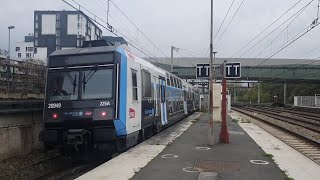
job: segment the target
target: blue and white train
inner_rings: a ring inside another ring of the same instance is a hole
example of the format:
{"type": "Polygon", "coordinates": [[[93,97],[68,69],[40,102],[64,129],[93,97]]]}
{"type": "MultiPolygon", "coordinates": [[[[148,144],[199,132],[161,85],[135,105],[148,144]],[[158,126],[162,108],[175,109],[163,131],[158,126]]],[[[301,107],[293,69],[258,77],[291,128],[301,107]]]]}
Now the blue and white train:
{"type": "Polygon", "coordinates": [[[64,152],[91,152],[109,150],[110,147],[115,147],[118,151],[122,151],[136,144],[157,133],[162,129],[182,119],[199,109],[200,95],[193,86],[176,76],[136,56],[122,46],[102,46],[92,47],[95,43],[90,41],[91,47],[75,49],[59,50],[49,56],[44,116],[44,130],[39,134],[46,147],[52,146],[58,147],[64,152]]]}

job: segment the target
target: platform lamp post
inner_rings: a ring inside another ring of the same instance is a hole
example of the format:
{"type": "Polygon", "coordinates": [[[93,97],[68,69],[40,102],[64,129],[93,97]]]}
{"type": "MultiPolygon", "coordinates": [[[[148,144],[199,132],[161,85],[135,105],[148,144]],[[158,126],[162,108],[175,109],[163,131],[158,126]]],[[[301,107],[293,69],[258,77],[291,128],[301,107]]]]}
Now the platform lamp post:
{"type": "Polygon", "coordinates": [[[13,29],[16,27],[14,26],[10,26],[8,27],[9,33],[8,49],[7,64],[7,87],[8,85],[7,90],[7,94],[9,94],[10,90],[10,85],[11,71],[10,62],[11,64],[10,59],[10,50],[11,44],[10,46],[11,40],[11,29],[13,29]]]}

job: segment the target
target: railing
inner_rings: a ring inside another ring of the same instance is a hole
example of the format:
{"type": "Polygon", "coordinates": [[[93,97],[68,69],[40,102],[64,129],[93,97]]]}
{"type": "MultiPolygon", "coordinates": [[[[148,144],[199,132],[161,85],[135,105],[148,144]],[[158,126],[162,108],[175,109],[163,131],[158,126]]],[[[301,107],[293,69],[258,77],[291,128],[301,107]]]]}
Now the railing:
{"type": "Polygon", "coordinates": [[[315,96],[294,96],[294,106],[303,107],[320,107],[320,94],[316,94],[315,96]]]}
{"type": "Polygon", "coordinates": [[[47,68],[45,65],[41,65],[30,61],[19,61],[11,60],[10,65],[8,63],[7,59],[0,59],[0,99],[43,99],[43,95],[45,90],[45,83],[47,68]]]}

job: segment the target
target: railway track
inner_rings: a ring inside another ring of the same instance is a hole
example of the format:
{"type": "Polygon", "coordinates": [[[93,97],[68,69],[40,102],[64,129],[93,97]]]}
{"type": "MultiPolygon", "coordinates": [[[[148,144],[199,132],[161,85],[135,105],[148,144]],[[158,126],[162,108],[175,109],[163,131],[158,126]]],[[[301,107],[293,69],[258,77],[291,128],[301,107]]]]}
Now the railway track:
{"type": "Polygon", "coordinates": [[[265,112],[269,110],[263,109],[265,110],[249,107],[232,108],[232,109],[242,114],[261,127],[271,134],[284,142],[318,164],[320,165],[320,128],[316,129],[317,128],[309,128],[301,125],[301,122],[307,122],[303,121],[298,121],[296,117],[290,120],[291,116],[284,118],[285,115],[283,114],[277,116],[273,113],[278,113],[275,111],[265,112]]]}
{"type": "Polygon", "coordinates": [[[320,121],[320,114],[318,113],[311,113],[307,112],[297,111],[281,108],[272,107],[260,106],[253,106],[256,107],[260,109],[268,110],[276,112],[286,113],[293,114],[293,115],[305,118],[312,119],[310,120],[320,121]]]}
{"type": "Polygon", "coordinates": [[[280,110],[268,109],[252,107],[239,107],[239,109],[249,110],[257,113],[262,114],[271,118],[278,119],[278,120],[287,122],[291,124],[303,127],[311,130],[315,132],[320,133],[320,119],[311,119],[304,117],[300,117],[293,114],[285,113],[284,113],[280,110]]]}
{"type": "Polygon", "coordinates": [[[46,153],[38,152],[15,158],[0,161],[0,180],[13,179],[17,180],[32,179],[73,179],[94,168],[107,160],[94,161],[87,163],[76,163],[67,158],[62,157],[57,151],[53,151],[46,153]]]}

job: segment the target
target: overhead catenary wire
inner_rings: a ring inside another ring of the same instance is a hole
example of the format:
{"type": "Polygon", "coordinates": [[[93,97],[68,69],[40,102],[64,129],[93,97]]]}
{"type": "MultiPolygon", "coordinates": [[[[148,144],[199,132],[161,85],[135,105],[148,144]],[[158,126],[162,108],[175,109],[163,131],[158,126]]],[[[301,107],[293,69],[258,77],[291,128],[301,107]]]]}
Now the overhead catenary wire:
{"type": "MultiPolygon", "coordinates": [[[[260,40],[257,42],[252,46],[244,52],[238,57],[236,58],[240,58],[254,48],[263,41],[267,38],[277,30],[281,27],[287,22],[293,18],[294,18],[289,24],[288,22],[288,26],[292,23],[293,23],[295,19],[297,19],[302,12],[313,2],[311,0],[310,2],[305,5],[305,6],[300,9],[286,20],[283,22],[269,33],[260,40]]],[[[286,30],[286,28],[281,31],[281,32],[277,37],[285,30],[286,30]]],[[[273,42],[275,40],[274,38],[273,42]]]]}
{"type": "MultiPolygon", "coordinates": [[[[262,39],[249,49],[245,52],[249,51],[249,50],[254,48],[257,44],[261,42],[274,32],[282,26],[288,21],[294,17],[294,19],[290,22],[288,24],[286,28],[285,28],[274,38],[272,40],[261,52],[247,63],[248,66],[251,62],[252,62],[261,54],[270,46],[271,46],[276,39],[286,30],[287,30],[287,27],[295,21],[305,9],[309,6],[311,2],[310,2],[305,5],[305,6],[300,9],[285,21],[272,31],[262,39]]],[[[242,56],[238,57],[239,58],[242,56]]]]}
{"type": "Polygon", "coordinates": [[[139,27],[138,29],[138,26],[134,23],[133,22],[120,8],[119,6],[115,4],[112,0],[107,0],[109,1],[118,9],[131,24],[136,28],[138,32],[142,34],[154,47],[166,57],[169,57],[157,46],[156,46],[154,42],[148,37],[146,35],[139,27]]]}
{"type": "MultiPolygon", "coordinates": [[[[80,9],[82,8],[83,9],[90,13],[90,14],[94,16],[94,18],[90,17],[91,16],[86,15],[89,19],[96,23],[107,30],[113,34],[118,37],[120,37],[117,33],[121,34],[123,37],[128,38],[125,35],[120,32],[115,33],[114,30],[115,29],[110,29],[110,27],[106,26],[108,24],[101,18],[84,7],[79,3],[74,0],[70,0],[72,1],[76,4],[78,5],[79,9],[70,3],[65,0],[61,0],[70,6],[71,7],[80,12],[83,12],[80,9]],[[104,25],[96,20],[97,17],[101,22],[102,22],[106,24],[106,25],[104,25]]],[[[159,63],[160,63],[159,61],[148,54],[142,50],[132,43],[130,42],[127,43],[129,44],[134,48],[151,59],[159,63]]]]}
{"type": "MultiPolygon", "coordinates": [[[[251,43],[255,40],[262,34],[266,31],[278,21],[285,15],[289,12],[303,0],[298,0],[297,2],[286,11],[279,17],[269,25],[262,31],[251,39],[250,41],[243,46],[236,52],[230,57],[230,59],[234,57],[237,54],[244,49],[251,43]]],[[[315,0],[311,0],[313,1],[315,0]]]]}
{"type": "Polygon", "coordinates": [[[280,52],[286,48],[299,39],[305,35],[313,29],[319,25],[319,23],[315,24],[310,25],[312,26],[308,25],[308,26],[306,30],[306,31],[299,35],[290,42],[285,45],[277,51],[267,58],[260,63],[256,66],[254,67],[257,67],[261,65],[267,61],[280,52]]]}
{"type": "Polygon", "coordinates": [[[237,14],[243,4],[245,0],[242,0],[242,1],[238,7],[236,11],[227,25],[223,32],[220,36],[219,38],[213,47],[213,49],[217,46],[223,36],[230,25],[234,18],[237,14]]]}
{"type": "MultiPolygon", "coordinates": [[[[127,34],[135,40],[136,41],[132,41],[137,45],[140,44],[139,46],[145,51],[149,51],[145,49],[148,45],[138,41],[138,37],[136,37],[129,32],[131,30],[129,30],[122,25],[121,26],[120,20],[115,18],[116,16],[111,15],[110,10],[110,4],[111,0],[107,0],[108,9],[107,11],[99,4],[95,1],[96,5],[102,9],[106,14],[107,12],[107,20],[109,19],[109,17],[114,20],[114,22],[120,26],[127,34]]],[[[154,59],[155,57],[155,50],[156,48],[154,43],[153,42],[154,52],[154,59]]],[[[136,29],[138,27],[130,20],[129,22],[135,26],[136,29]]],[[[113,28],[113,26],[108,22],[110,21],[107,21],[108,27],[109,26],[113,28]]],[[[124,14],[125,17],[128,18],[127,15],[124,14]]],[[[121,14],[123,12],[119,10],[121,14]]],[[[118,10],[118,5],[117,8],[118,10]]],[[[151,41],[150,38],[149,40],[151,41]]],[[[167,57],[165,54],[164,55],[167,57]]]]}
{"type": "Polygon", "coordinates": [[[233,0],[228,9],[226,14],[225,15],[222,22],[219,27],[213,39],[213,43],[215,39],[220,31],[220,30],[224,23],[233,5],[235,1],[236,0],[233,0]]]}

